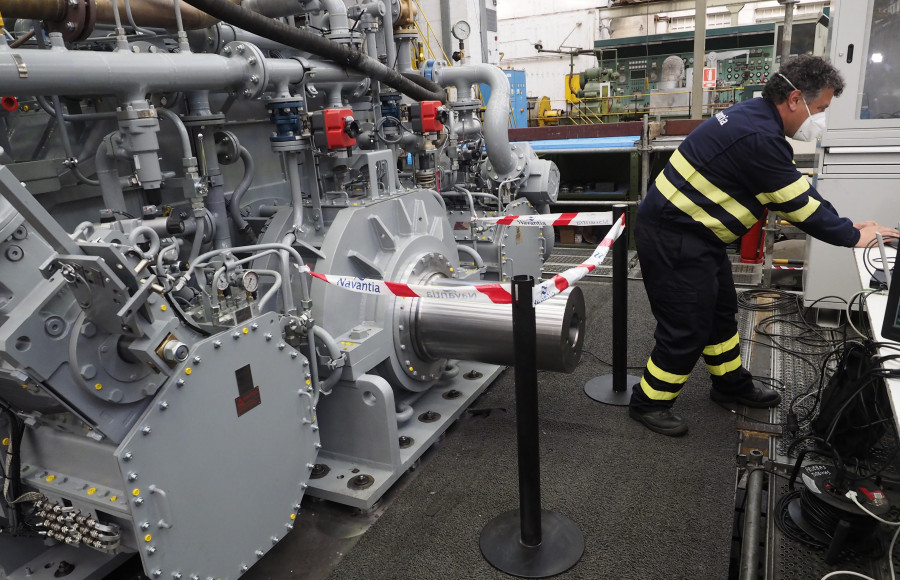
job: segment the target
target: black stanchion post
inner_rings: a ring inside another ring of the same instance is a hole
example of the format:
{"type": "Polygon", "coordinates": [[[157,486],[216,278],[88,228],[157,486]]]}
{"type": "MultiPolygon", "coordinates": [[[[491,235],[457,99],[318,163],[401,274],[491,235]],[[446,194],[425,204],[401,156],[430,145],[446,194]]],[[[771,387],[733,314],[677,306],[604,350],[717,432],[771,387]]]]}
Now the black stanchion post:
{"type": "Polygon", "coordinates": [[[541,509],[540,487],[539,430],[536,349],[536,319],[532,292],[535,280],[529,276],[515,276],[512,285],[513,309],[513,341],[515,352],[515,373],[520,509],[503,513],[490,521],[481,532],[480,545],[484,557],[492,565],[505,573],[527,578],[543,578],[562,573],[576,564],[584,553],[584,541],[582,533],[571,520],[561,514],[541,509]]]}
{"type": "Polygon", "coordinates": [[[539,425],[537,380],[536,317],[532,296],[533,280],[530,276],[515,276],[513,282],[513,334],[517,420],[517,430],[521,527],[521,539],[523,544],[531,547],[540,545],[542,539],[540,515],[541,506],[540,489],[539,425]]]}
{"type": "MultiPolygon", "coordinates": [[[[591,398],[602,403],[619,406],[627,406],[630,399],[630,391],[628,387],[640,381],[639,377],[627,375],[627,288],[628,236],[626,231],[612,245],[612,275],[613,279],[612,312],[612,374],[604,375],[589,380],[584,387],[585,393],[591,398]]],[[[614,218],[617,222],[624,214],[626,225],[628,221],[628,204],[618,204],[614,206],[614,218]]]]}

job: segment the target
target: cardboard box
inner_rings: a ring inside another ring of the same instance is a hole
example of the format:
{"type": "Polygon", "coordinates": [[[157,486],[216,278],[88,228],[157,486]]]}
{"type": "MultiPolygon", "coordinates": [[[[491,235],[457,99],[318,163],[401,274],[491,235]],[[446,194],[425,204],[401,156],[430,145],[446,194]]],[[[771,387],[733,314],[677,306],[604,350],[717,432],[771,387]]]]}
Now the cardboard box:
{"type": "Polygon", "coordinates": [[[560,243],[565,244],[572,244],[576,243],[575,238],[576,228],[571,226],[560,226],[557,227],[559,238],[560,243]]]}

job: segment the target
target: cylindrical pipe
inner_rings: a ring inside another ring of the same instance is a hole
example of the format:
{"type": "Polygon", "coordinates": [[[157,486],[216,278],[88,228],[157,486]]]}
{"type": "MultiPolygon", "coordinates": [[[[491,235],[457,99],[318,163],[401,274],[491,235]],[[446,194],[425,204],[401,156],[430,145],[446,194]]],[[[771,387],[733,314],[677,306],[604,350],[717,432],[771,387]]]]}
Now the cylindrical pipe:
{"type": "MultiPolygon", "coordinates": [[[[229,209],[232,220],[239,231],[246,234],[253,234],[252,230],[241,214],[241,203],[243,196],[249,188],[254,177],[255,171],[255,164],[249,151],[242,145],[239,150],[239,154],[244,166],[244,174],[241,181],[233,192],[229,204],[229,209]]],[[[252,241],[252,244],[256,242],[254,234],[252,241]]]]}
{"type": "MultiPolygon", "coordinates": [[[[417,300],[413,322],[414,349],[424,357],[435,361],[441,358],[478,361],[492,364],[509,365],[514,363],[515,353],[512,341],[512,324],[508,305],[459,302],[439,300],[417,300]]],[[[541,370],[572,372],[579,362],[583,345],[585,322],[585,305],[582,291],[577,285],[538,305],[536,309],[538,346],[536,363],[541,370]]],[[[445,279],[432,282],[436,286],[453,286],[452,282],[445,279]]]]}
{"type": "Polygon", "coordinates": [[[467,95],[471,95],[471,86],[476,83],[485,83],[491,88],[491,94],[485,110],[483,131],[484,133],[488,156],[495,171],[502,177],[508,177],[516,168],[516,157],[510,149],[508,133],[509,83],[505,73],[495,66],[486,64],[465,65],[467,66],[437,68],[434,72],[435,80],[442,86],[456,86],[461,100],[467,95]]]}
{"type": "Polygon", "coordinates": [[[223,20],[248,31],[285,44],[297,49],[307,51],[335,62],[341,66],[352,68],[375,80],[380,81],[415,99],[445,101],[446,97],[435,84],[433,90],[429,90],[389,69],[377,61],[373,61],[357,49],[333,41],[308,31],[287,25],[282,22],[268,18],[233,5],[226,0],[183,0],[223,20]]]}
{"type": "Polygon", "coordinates": [[[295,151],[290,151],[286,153],[285,161],[290,188],[293,207],[293,230],[298,233],[303,232],[303,203],[301,183],[301,175],[299,165],[301,158],[299,153],[295,151]]]}
{"type": "MultiPolygon", "coordinates": [[[[51,94],[82,95],[113,94],[122,96],[124,101],[144,100],[148,92],[182,92],[239,88],[254,74],[247,60],[208,54],[129,53],[117,52],[71,51],[55,49],[28,51],[28,77],[20,77],[13,52],[0,50],[0,85],[16,96],[30,96],[51,94]]],[[[268,69],[270,83],[277,84],[284,81],[297,82],[303,78],[303,66],[293,59],[282,59],[279,66],[268,69]],[[285,74],[293,77],[284,80],[285,74]]]]}
{"type": "Polygon", "coordinates": [[[746,495],[747,499],[744,512],[744,521],[740,568],[740,580],[755,580],[758,576],[758,552],[763,479],[765,474],[764,469],[758,464],[762,456],[759,450],[754,449],[751,453],[751,458],[757,464],[751,466],[747,482],[746,495]]]}
{"type": "Polygon", "coordinates": [[[518,275],[513,278],[512,289],[513,298],[512,311],[512,334],[515,353],[515,380],[517,427],[517,438],[521,542],[524,546],[533,548],[539,546],[542,540],[540,484],[540,465],[537,364],[536,313],[532,297],[534,282],[532,276],[518,275]]]}

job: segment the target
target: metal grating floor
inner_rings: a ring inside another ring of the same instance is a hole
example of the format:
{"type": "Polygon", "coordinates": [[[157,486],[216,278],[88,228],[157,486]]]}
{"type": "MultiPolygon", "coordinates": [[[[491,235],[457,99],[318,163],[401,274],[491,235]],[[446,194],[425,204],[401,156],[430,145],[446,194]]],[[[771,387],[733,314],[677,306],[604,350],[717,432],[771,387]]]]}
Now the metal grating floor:
{"type": "MultiPolygon", "coordinates": [[[[783,580],[820,578],[834,571],[850,571],[880,580],[892,577],[884,555],[890,542],[892,531],[881,525],[875,540],[881,544],[875,548],[875,557],[843,553],[836,564],[830,565],[824,561],[824,552],[805,545],[783,534],[775,524],[778,500],[789,491],[787,478],[769,476],[769,490],[766,514],[767,520],[766,552],[767,557],[765,578],[783,580]]],[[[806,322],[795,307],[784,305],[777,310],[767,310],[763,315],[776,315],[776,319],[764,327],[782,349],[771,349],[771,377],[783,385],[783,402],[776,412],[774,422],[786,424],[789,401],[817,389],[818,372],[830,348],[822,348],[826,341],[840,341],[843,337],[842,330],[813,326],[806,322]],[[814,333],[814,340],[809,340],[810,332],[814,333]]],[[[799,432],[793,436],[787,433],[775,439],[773,459],[780,465],[792,465],[797,457],[786,457],[787,449],[799,437],[809,434],[809,425],[801,423],[799,432]]],[[[739,316],[739,331],[741,337],[761,338],[753,327],[756,312],[741,309],[739,316]]],[[[900,497],[900,489],[889,482],[900,480],[896,473],[896,460],[893,468],[887,471],[882,487],[894,502],[900,497]]],[[[751,341],[743,340],[742,356],[748,356],[751,341]]],[[[891,435],[882,444],[891,450],[896,443],[891,435]]],[[[808,408],[800,399],[794,409],[808,408]]],[[[764,318],[759,318],[758,326],[763,326],[764,318]]],[[[900,560],[894,556],[895,567],[900,560]]],[[[895,513],[889,519],[897,519],[895,513]]]]}

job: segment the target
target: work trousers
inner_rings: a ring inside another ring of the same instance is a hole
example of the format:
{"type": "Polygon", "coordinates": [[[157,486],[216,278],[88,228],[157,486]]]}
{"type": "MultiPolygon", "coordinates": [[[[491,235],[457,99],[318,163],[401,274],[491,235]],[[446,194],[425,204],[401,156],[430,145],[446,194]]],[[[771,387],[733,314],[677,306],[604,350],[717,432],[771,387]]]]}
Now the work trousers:
{"type": "Polygon", "coordinates": [[[745,393],[753,388],[751,374],[741,365],[740,344],[737,328],[737,299],[730,262],[724,244],[683,228],[662,225],[639,214],[635,231],[635,238],[642,275],[652,312],[656,320],[655,343],[640,383],[633,386],[630,406],[641,412],[655,411],[671,407],[699,358],[703,356],[712,379],[713,388],[727,394],[745,393]]]}

